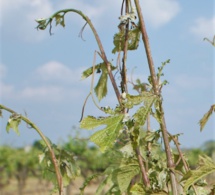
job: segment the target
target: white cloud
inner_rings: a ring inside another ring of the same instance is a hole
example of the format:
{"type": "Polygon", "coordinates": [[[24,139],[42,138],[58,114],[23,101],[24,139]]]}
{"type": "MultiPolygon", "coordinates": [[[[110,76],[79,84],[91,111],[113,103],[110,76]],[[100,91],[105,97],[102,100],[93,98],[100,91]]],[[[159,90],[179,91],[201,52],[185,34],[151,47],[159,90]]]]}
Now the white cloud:
{"type": "MultiPolygon", "coordinates": [[[[51,61],[43,65],[29,75],[35,75],[30,77],[26,78],[23,83],[21,81],[17,86],[15,82],[12,86],[0,80],[0,99],[22,99],[33,101],[43,101],[56,102],[68,100],[76,100],[80,98],[86,91],[85,87],[89,87],[89,80],[81,81],[81,73],[83,70],[83,68],[78,68],[72,70],[63,64],[55,61],[51,61]],[[34,82],[36,77],[36,83],[34,82]]],[[[5,65],[0,64],[0,73],[1,77],[6,77],[7,70],[5,65]]]]}
{"type": "Polygon", "coordinates": [[[63,64],[59,62],[53,61],[51,61],[47,63],[38,68],[35,73],[37,78],[40,78],[47,81],[49,80],[56,81],[63,81],[68,82],[70,83],[76,81],[74,82],[80,81],[83,68],[79,68],[74,70],[69,68],[63,64]]]}
{"type": "Polygon", "coordinates": [[[14,39],[14,38],[32,42],[40,40],[44,38],[45,34],[43,33],[37,33],[36,29],[34,28],[38,25],[37,24],[34,20],[42,16],[48,16],[53,13],[53,9],[52,5],[49,0],[16,0],[15,2],[12,0],[8,0],[6,1],[0,0],[1,12],[0,24],[0,28],[4,29],[4,35],[10,37],[7,39],[14,39]]]}
{"type": "MultiPolygon", "coordinates": [[[[91,1],[89,2],[81,0],[72,2],[69,0],[65,0],[58,3],[58,2],[53,3],[51,0],[16,0],[15,2],[12,0],[3,1],[5,0],[0,0],[1,13],[0,18],[0,28],[4,28],[4,36],[10,37],[7,39],[18,39],[33,42],[42,40],[50,35],[46,31],[42,32],[37,32],[35,28],[37,25],[35,19],[43,17],[48,17],[56,11],[61,9],[72,8],[80,10],[85,14],[92,20],[96,27],[102,27],[107,26],[107,29],[110,25],[114,25],[118,22],[118,18],[120,14],[121,5],[121,1],[110,0],[104,3],[103,1],[91,1]]],[[[145,0],[143,7],[144,14],[150,25],[151,24],[155,27],[160,27],[168,22],[179,12],[180,8],[179,4],[174,0],[145,0]]],[[[80,23],[81,17],[79,21],[74,13],[73,16],[66,17],[66,22],[68,25],[68,20],[72,20],[73,24],[75,24],[81,27],[84,23],[80,23]]]]}
{"type": "Polygon", "coordinates": [[[211,18],[207,18],[201,17],[195,20],[194,24],[191,26],[190,31],[192,33],[199,37],[203,38],[202,39],[206,37],[210,39],[211,37],[212,39],[215,33],[215,16],[211,18]]]}
{"type": "Polygon", "coordinates": [[[156,28],[161,26],[164,25],[169,22],[178,14],[180,10],[180,6],[178,2],[175,0],[146,0],[141,2],[143,13],[143,17],[144,15],[149,24],[156,28]]]}
{"type": "Polygon", "coordinates": [[[42,100],[57,101],[62,99],[63,97],[63,89],[60,88],[55,86],[42,86],[40,87],[27,87],[21,91],[20,96],[22,98],[37,100],[42,100]]]}

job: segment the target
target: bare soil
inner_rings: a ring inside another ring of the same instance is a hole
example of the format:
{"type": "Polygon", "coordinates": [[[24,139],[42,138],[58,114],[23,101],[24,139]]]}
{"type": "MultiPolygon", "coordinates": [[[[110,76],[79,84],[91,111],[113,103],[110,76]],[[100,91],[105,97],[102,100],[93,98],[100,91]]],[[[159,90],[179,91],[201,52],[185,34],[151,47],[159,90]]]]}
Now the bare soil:
{"type": "MultiPolygon", "coordinates": [[[[44,180],[40,180],[36,178],[29,178],[26,182],[26,184],[24,188],[19,192],[19,188],[18,183],[16,179],[11,180],[9,184],[7,186],[3,187],[0,188],[0,195],[50,195],[50,194],[54,195],[58,195],[58,193],[51,193],[53,188],[52,184],[49,182],[44,180]]],[[[84,179],[85,178],[78,178],[66,189],[65,190],[65,195],[78,195],[80,194],[80,190],[78,189],[82,186],[84,179]]],[[[96,190],[98,186],[98,184],[93,183],[91,184],[85,188],[84,194],[87,195],[94,195],[96,190]]]]}

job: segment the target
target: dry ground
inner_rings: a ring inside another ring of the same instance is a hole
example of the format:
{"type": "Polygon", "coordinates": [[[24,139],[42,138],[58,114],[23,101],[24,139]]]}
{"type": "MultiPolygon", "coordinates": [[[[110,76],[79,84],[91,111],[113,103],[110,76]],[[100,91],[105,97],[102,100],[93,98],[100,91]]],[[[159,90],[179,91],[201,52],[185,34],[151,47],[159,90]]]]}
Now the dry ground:
{"type": "MultiPolygon", "coordinates": [[[[22,192],[22,195],[50,195],[50,194],[52,187],[51,183],[48,182],[43,180],[42,181],[37,179],[38,178],[29,178],[27,181],[26,185],[22,192]]],[[[18,190],[18,185],[16,180],[14,179],[12,180],[11,180],[9,185],[5,186],[4,188],[0,188],[0,195],[19,195],[18,190]]],[[[79,188],[81,187],[84,180],[83,178],[77,178],[74,182],[70,187],[70,193],[66,193],[66,189],[65,191],[65,195],[79,195],[80,193],[80,192],[79,188]]],[[[84,195],[94,195],[95,193],[95,191],[98,185],[93,183],[88,187],[86,187],[84,195]]],[[[58,193],[52,193],[52,195],[58,195],[58,193]]]]}

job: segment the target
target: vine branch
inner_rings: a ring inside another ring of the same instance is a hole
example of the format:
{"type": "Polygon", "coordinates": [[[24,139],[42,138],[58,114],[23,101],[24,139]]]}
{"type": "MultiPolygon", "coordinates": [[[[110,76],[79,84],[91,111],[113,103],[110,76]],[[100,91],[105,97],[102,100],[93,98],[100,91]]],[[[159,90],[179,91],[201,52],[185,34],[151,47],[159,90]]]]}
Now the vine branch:
{"type": "Polygon", "coordinates": [[[52,21],[55,17],[61,13],[63,13],[62,18],[68,12],[72,12],[76,13],[82,17],[89,25],[93,33],[99,48],[101,55],[100,55],[102,59],[106,65],[108,72],[108,74],[115,92],[116,96],[118,100],[119,104],[121,104],[121,98],[120,93],[119,91],[113,75],[112,73],[111,66],[107,58],[101,41],[97,32],[92,23],[90,19],[80,11],[75,9],[63,9],[65,10],[61,10],[53,14],[50,18],[46,19],[42,19],[36,20],[39,24],[37,27],[37,29],[43,30],[46,29],[47,26],[50,25],[50,33],[51,31],[51,25],[52,21]]]}
{"type": "MultiPolygon", "coordinates": [[[[149,42],[143,17],[141,9],[139,2],[139,0],[134,0],[137,11],[138,16],[140,24],[140,29],[142,34],[142,38],[145,48],[145,50],[148,62],[150,73],[152,80],[152,84],[155,95],[156,95],[161,98],[160,92],[159,91],[159,87],[153,61],[151,51],[149,42]]],[[[164,113],[162,105],[162,101],[160,99],[159,104],[159,110],[161,114],[161,120],[160,127],[162,131],[163,140],[164,140],[165,151],[167,159],[167,165],[170,170],[174,168],[174,161],[173,161],[170,148],[165,120],[164,113]]],[[[174,173],[175,172],[170,171],[170,175],[171,185],[173,195],[177,195],[178,194],[177,187],[176,177],[174,173]]]]}
{"type": "MultiPolygon", "coordinates": [[[[26,117],[25,117],[21,115],[20,114],[19,116],[21,120],[25,122],[32,128],[36,130],[36,131],[40,136],[48,148],[51,156],[51,159],[53,163],[56,174],[58,184],[59,188],[59,194],[62,195],[63,193],[63,186],[62,177],[58,164],[56,157],[50,143],[43,134],[37,126],[26,117]]],[[[0,109],[6,110],[7,111],[13,114],[19,115],[18,114],[16,112],[11,109],[6,107],[7,106],[0,105],[0,109]]]]}

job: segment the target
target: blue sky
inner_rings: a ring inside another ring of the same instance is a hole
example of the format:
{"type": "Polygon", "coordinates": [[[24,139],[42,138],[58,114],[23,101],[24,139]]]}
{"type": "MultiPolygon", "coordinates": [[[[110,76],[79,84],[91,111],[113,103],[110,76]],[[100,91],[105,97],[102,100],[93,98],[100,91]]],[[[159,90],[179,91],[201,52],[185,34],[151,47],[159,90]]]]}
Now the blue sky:
{"type": "MultiPolygon", "coordinates": [[[[85,22],[73,13],[66,15],[66,28],[58,27],[52,29],[54,35],[50,36],[48,31],[37,31],[35,19],[49,16],[60,9],[71,8],[79,10],[88,15],[97,29],[104,46],[108,58],[115,66],[117,56],[111,53],[113,46],[113,35],[118,32],[117,26],[119,22],[118,18],[120,14],[121,1],[110,0],[106,1],[94,0],[89,1],[79,0],[63,0],[59,2],[54,0],[18,0],[14,1],[10,0],[0,0],[0,30],[1,36],[0,55],[0,103],[22,114],[26,114],[55,144],[61,140],[67,140],[67,136],[75,134],[73,126],[78,126],[83,103],[90,90],[90,79],[81,81],[81,72],[92,65],[94,53],[98,48],[89,27],[86,27],[83,33],[84,42],[78,35],[85,22]]],[[[207,37],[212,40],[215,33],[215,17],[213,1],[175,0],[142,0],[141,3],[152,51],[155,67],[161,66],[161,62],[171,59],[171,63],[167,65],[164,71],[165,77],[170,83],[163,88],[164,107],[168,131],[174,134],[183,133],[179,140],[184,147],[197,147],[208,140],[215,139],[215,121],[213,116],[202,133],[197,122],[215,101],[214,85],[215,81],[215,62],[214,47],[202,38],[207,37]]],[[[13,131],[6,133],[5,128],[9,115],[4,111],[0,124],[0,143],[15,146],[21,146],[30,144],[40,138],[32,129],[28,129],[23,122],[19,128],[21,135],[17,136],[13,131]]],[[[141,41],[138,52],[131,51],[128,55],[128,70],[129,76],[134,67],[133,81],[138,78],[146,82],[149,73],[143,47],[141,41]]],[[[112,89],[110,87],[108,97],[99,103],[102,106],[110,105],[115,106],[117,102],[112,89]]],[[[92,101],[88,101],[85,111],[85,115],[98,115],[102,114],[93,105],[92,101]]],[[[80,135],[85,136],[92,132],[81,130],[80,135]]],[[[157,125],[153,123],[152,128],[156,131],[157,125]]],[[[97,63],[101,62],[97,56],[97,63]]]]}

